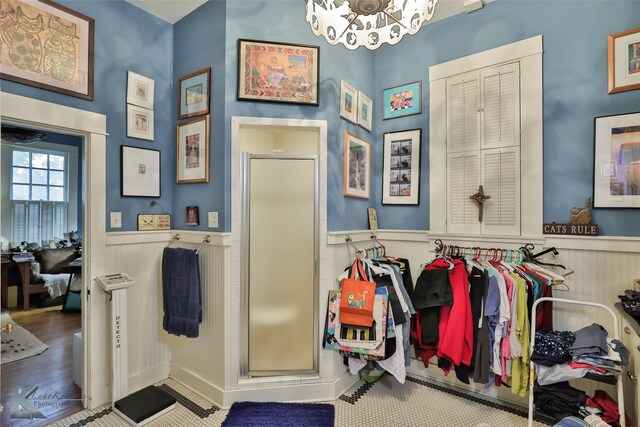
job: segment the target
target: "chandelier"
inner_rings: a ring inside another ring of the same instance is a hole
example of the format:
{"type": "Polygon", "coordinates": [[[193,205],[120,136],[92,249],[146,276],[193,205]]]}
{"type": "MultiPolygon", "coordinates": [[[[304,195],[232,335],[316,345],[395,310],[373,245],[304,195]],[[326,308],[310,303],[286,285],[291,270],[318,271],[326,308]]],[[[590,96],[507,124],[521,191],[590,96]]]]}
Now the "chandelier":
{"type": "Polygon", "coordinates": [[[438,0],[306,0],[306,19],[311,26],[313,33],[318,36],[323,35],[329,44],[335,45],[342,42],[348,49],[355,49],[361,46],[374,50],[384,43],[395,44],[399,42],[405,34],[416,34],[424,23],[432,19],[438,0]]]}

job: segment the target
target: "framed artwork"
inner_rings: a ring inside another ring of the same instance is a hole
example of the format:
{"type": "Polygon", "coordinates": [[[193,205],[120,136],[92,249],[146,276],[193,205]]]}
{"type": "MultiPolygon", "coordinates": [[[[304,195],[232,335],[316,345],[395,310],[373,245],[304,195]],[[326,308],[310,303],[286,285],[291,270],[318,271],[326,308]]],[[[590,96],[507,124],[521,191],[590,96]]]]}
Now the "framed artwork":
{"type": "Polygon", "coordinates": [[[375,208],[369,208],[367,209],[369,228],[371,230],[378,230],[378,228],[377,213],[375,208]]]}
{"type": "Polygon", "coordinates": [[[383,185],[382,204],[410,205],[418,205],[419,201],[421,134],[421,129],[384,133],[383,160],[383,185]]]}
{"type": "Polygon", "coordinates": [[[154,111],[131,104],[127,104],[127,136],[130,137],[144,139],[154,141],[154,111]]]}
{"type": "Polygon", "coordinates": [[[128,71],[127,86],[127,103],[152,110],[154,107],[154,80],[131,71],[128,71]]]}
{"type": "Polygon", "coordinates": [[[594,189],[593,208],[640,208],[640,112],[627,114],[599,117],[595,118],[594,189]]]}
{"type": "Polygon", "coordinates": [[[179,90],[178,99],[179,105],[178,118],[183,119],[210,113],[210,91],[211,69],[210,67],[192,73],[179,78],[179,90]]]}
{"type": "Polygon", "coordinates": [[[137,219],[137,225],[138,231],[171,230],[171,216],[168,214],[138,214],[137,219]]]}
{"type": "Polygon", "coordinates": [[[74,11],[51,1],[37,1],[3,0],[2,15],[2,22],[11,25],[3,25],[2,40],[6,44],[0,51],[0,78],[93,101],[94,24],[94,19],[74,11]]]}
{"type": "Polygon", "coordinates": [[[343,194],[347,196],[369,199],[370,195],[370,143],[367,141],[355,135],[345,131],[344,134],[344,167],[343,194]]]}
{"type": "Polygon", "coordinates": [[[640,89],[640,28],[634,29],[610,35],[608,38],[608,93],[613,93],[637,89],[640,89]]]}
{"type": "Polygon", "coordinates": [[[209,114],[177,125],[177,178],[176,176],[177,183],[190,183],[209,182],[209,114]]]}
{"type": "Polygon", "coordinates": [[[238,100],[276,102],[314,105],[319,106],[319,46],[318,46],[238,39],[238,89],[237,96],[238,100]]]}
{"type": "Polygon", "coordinates": [[[195,226],[199,225],[199,210],[198,206],[187,206],[186,209],[186,225],[195,226]]]}
{"type": "Polygon", "coordinates": [[[121,145],[121,196],[126,197],[150,197],[159,198],[161,194],[160,187],[160,150],[145,149],[129,146],[121,145]]]}
{"type": "Polygon", "coordinates": [[[399,86],[391,87],[383,90],[383,120],[391,119],[406,116],[417,114],[421,114],[421,80],[416,82],[404,84],[399,86]]]}
{"type": "Polygon", "coordinates": [[[372,127],[372,119],[373,101],[367,96],[363,93],[359,91],[358,93],[357,124],[369,131],[371,131],[372,127]]]}
{"type": "Polygon", "coordinates": [[[347,82],[341,79],[340,102],[340,116],[353,123],[356,124],[358,123],[358,114],[357,110],[358,104],[358,91],[352,86],[347,82]]]}

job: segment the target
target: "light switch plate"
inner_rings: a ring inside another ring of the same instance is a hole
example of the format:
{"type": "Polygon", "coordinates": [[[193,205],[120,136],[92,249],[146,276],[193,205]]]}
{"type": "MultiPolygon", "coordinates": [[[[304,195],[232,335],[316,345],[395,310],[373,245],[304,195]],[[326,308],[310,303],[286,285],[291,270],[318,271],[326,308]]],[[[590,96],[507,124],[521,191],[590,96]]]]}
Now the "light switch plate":
{"type": "Polygon", "coordinates": [[[121,212],[111,212],[110,215],[110,227],[113,228],[122,228],[121,212]]]}
{"type": "Polygon", "coordinates": [[[208,227],[211,228],[217,228],[218,226],[218,212],[208,212],[208,227]]]}

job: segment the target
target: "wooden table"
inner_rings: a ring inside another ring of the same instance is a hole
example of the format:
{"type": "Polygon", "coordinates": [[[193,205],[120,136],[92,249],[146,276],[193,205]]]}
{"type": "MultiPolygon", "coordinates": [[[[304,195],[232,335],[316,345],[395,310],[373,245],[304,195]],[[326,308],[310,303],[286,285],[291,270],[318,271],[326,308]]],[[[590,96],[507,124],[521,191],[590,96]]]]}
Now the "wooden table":
{"type": "Polygon", "coordinates": [[[82,268],[82,264],[75,264],[71,263],[62,267],[62,273],[69,273],[69,280],[62,307],[61,312],[77,312],[81,309],[71,308],[66,308],[67,300],[70,292],[79,293],[78,291],[70,291],[73,276],[77,274],[81,274],[82,268]]]}
{"type": "Polygon", "coordinates": [[[2,304],[6,307],[8,296],[8,286],[9,288],[8,278],[9,268],[12,266],[16,266],[20,274],[23,297],[23,308],[25,311],[29,309],[29,290],[30,268],[30,262],[26,261],[14,262],[15,261],[2,260],[1,265],[1,292],[2,304]]]}

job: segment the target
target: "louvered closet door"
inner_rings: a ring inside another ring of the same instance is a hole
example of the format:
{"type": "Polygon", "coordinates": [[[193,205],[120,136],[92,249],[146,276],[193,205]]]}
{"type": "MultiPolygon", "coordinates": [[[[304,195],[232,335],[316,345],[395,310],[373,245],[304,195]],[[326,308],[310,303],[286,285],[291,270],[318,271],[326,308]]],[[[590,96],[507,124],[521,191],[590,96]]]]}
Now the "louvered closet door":
{"type": "Polygon", "coordinates": [[[476,204],[468,197],[476,193],[480,182],[480,150],[472,152],[447,154],[447,231],[453,233],[478,233],[481,231],[478,216],[479,211],[476,204]]]}
{"type": "Polygon", "coordinates": [[[479,115],[480,95],[479,72],[475,71],[457,76],[447,80],[447,124],[448,128],[447,141],[447,152],[450,153],[480,149],[480,119],[479,115]]]}
{"type": "Polygon", "coordinates": [[[501,66],[484,69],[481,74],[482,89],[481,142],[482,148],[493,148],[513,146],[520,146],[520,98],[519,75],[519,63],[512,63],[501,66]]]}
{"type": "Polygon", "coordinates": [[[515,235],[520,235],[520,164],[519,147],[510,147],[500,149],[482,150],[482,178],[485,194],[492,197],[485,201],[482,228],[482,234],[515,235]]]}

